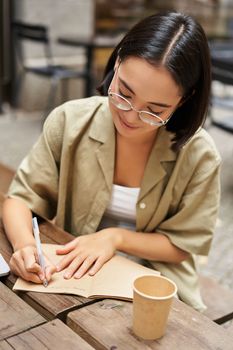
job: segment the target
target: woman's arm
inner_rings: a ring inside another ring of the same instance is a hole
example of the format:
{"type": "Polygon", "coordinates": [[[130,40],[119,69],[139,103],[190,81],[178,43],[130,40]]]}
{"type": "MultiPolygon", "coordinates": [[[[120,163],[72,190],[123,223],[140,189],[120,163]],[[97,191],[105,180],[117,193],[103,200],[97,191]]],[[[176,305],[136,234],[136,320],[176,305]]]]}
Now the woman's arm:
{"type": "Polygon", "coordinates": [[[4,202],[3,206],[3,210],[2,217],[5,230],[7,236],[12,246],[14,252],[24,247],[29,246],[35,246],[35,241],[32,232],[32,215],[31,211],[23,201],[18,199],[11,198],[7,198],[4,202]]]}
{"type": "Polygon", "coordinates": [[[57,264],[57,270],[60,271],[67,268],[64,273],[64,277],[69,279],[73,276],[76,278],[81,278],[89,269],[89,274],[93,275],[98,272],[105,262],[109,260],[114,255],[117,250],[140,257],[145,259],[159,261],[178,263],[187,258],[189,254],[173,245],[165,235],[154,233],[140,233],[118,228],[107,228],[95,233],[81,236],[75,239],[57,250],[57,254],[64,255],[63,259],[57,264]]]}
{"type": "Polygon", "coordinates": [[[119,250],[129,254],[134,255],[147,260],[151,260],[163,262],[179,263],[186,259],[190,254],[172,244],[167,236],[159,233],[143,233],[128,231],[130,230],[116,228],[111,230],[113,230],[112,234],[115,234],[117,238],[117,250],[119,250]]]}

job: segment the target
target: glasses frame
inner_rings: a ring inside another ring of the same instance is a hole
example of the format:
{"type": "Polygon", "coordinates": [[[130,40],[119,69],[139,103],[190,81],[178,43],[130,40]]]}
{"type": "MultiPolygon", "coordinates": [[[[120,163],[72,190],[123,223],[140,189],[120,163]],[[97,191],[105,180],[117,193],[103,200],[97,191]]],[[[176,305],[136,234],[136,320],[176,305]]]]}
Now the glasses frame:
{"type": "Polygon", "coordinates": [[[174,112],[171,113],[169,117],[165,120],[164,120],[160,117],[154,113],[149,112],[144,110],[138,110],[134,108],[130,101],[129,102],[126,98],[119,94],[111,91],[111,88],[109,88],[108,93],[109,100],[113,105],[119,109],[124,111],[128,111],[132,110],[138,113],[140,120],[141,120],[146,123],[151,125],[152,126],[165,126],[172,116],[174,112]],[[127,103],[129,108],[124,108],[120,107],[120,106],[114,98],[114,96],[121,98],[121,99],[127,103]],[[147,120],[147,119],[143,117],[141,113],[144,113],[156,118],[160,120],[158,121],[147,120]]]}

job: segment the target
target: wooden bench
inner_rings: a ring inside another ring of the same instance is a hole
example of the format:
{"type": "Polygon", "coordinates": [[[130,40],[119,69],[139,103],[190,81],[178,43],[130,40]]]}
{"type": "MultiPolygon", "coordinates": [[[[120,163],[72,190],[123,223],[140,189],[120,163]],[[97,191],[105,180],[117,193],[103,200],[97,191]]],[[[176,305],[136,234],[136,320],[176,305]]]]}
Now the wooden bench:
{"type": "Polygon", "coordinates": [[[0,192],[4,193],[4,194],[6,193],[13,178],[15,173],[15,171],[8,167],[2,164],[0,164],[0,192]]]}
{"type": "Polygon", "coordinates": [[[222,324],[232,319],[233,319],[233,292],[229,289],[220,285],[217,281],[210,277],[200,276],[200,280],[201,292],[204,302],[208,308],[203,314],[217,323],[222,324]]]}

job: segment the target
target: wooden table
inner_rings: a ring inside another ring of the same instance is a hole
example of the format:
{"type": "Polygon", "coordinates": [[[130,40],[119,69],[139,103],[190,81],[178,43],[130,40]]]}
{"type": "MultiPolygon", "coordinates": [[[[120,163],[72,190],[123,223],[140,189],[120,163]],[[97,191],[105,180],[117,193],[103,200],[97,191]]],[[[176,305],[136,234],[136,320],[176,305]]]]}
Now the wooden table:
{"type": "MultiPolygon", "coordinates": [[[[194,350],[199,349],[232,350],[233,338],[230,332],[213,322],[209,319],[178,300],[174,301],[168,324],[166,335],[158,341],[142,341],[132,333],[132,302],[105,299],[101,301],[76,296],[57,294],[26,292],[13,293],[11,289],[17,277],[11,275],[1,278],[0,291],[0,349],[30,349],[33,343],[33,348],[44,349],[96,349],[164,349],[194,350]]],[[[72,236],[48,222],[44,222],[40,227],[43,242],[62,244],[71,240],[72,236]]],[[[8,262],[12,251],[5,235],[1,221],[0,224],[0,252],[8,262]]]]}
{"type": "Polygon", "coordinates": [[[1,281],[0,284],[0,336],[0,340],[29,329],[36,326],[46,322],[46,320],[36,311],[26,303],[8,288],[1,281]]]}
{"type": "Polygon", "coordinates": [[[164,337],[156,341],[142,341],[132,332],[132,303],[121,301],[106,299],[97,303],[69,313],[67,319],[67,325],[80,335],[97,350],[112,349],[129,349],[140,350],[144,349],[169,350],[177,349],[182,350],[208,350],[232,350],[233,346],[233,335],[224,328],[216,324],[206,317],[180,301],[175,299],[173,305],[169,318],[166,333],[164,337]]]}
{"type": "Polygon", "coordinates": [[[74,332],[61,321],[57,319],[56,320],[48,322],[40,326],[31,329],[23,333],[15,334],[17,335],[7,338],[6,340],[0,341],[0,349],[5,350],[13,350],[11,349],[20,350],[29,350],[33,349],[44,350],[53,349],[60,350],[93,350],[94,348],[83,340],[83,339],[74,332]]]}

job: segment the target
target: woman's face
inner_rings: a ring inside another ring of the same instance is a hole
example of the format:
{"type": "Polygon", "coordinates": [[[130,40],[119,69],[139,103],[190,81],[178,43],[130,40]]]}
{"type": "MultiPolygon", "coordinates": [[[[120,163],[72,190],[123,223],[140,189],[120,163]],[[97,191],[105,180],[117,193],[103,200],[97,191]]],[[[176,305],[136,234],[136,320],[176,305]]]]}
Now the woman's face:
{"type": "MultiPolygon", "coordinates": [[[[129,101],[136,111],[147,111],[158,115],[162,120],[166,120],[174,112],[182,98],[182,92],[166,68],[153,66],[143,59],[131,57],[119,64],[116,68],[115,74],[111,83],[110,88],[111,92],[119,94],[129,101]]],[[[115,126],[118,133],[122,136],[129,138],[142,138],[155,134],[159,126],[153,126],[141,120],[138,113],[134,110],[127,111],[121,110],[112,103],[110,101],[109,104],[115,126]]]]}

